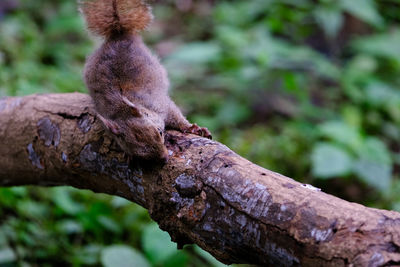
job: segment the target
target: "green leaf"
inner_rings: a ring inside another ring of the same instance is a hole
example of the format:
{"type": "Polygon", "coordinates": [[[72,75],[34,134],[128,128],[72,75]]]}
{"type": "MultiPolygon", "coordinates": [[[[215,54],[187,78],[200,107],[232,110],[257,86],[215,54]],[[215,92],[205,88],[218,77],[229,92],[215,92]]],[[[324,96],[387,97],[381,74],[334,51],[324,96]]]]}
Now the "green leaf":
{"type": "Polygon", "coordinates": [[[75,215],[82,211],[83,207],[80,203],[76,202],[72,199],[70,195],[70,191],[67,190],[67,188],[55,188],[53,192],[53,199],[57,206],[66,213],[71,215],[75,215]]]}
{"type": "Polygon", "coordinates": [[[349,125],[343,122],[339,121],[329,121],[319,125],[318,129],[323,136],[354,149],[356,149],[360,147],[362,143],[362,137],[356,128],[349,125]]]}
{"type": "Polygon", "coordinates": [[[188,263],[189,259],[190,261],[190,256],[186,253],[183,251],[177,251],[176,253],[169,257],[168,258],[163,264],[163,267],[185,267],[189,266],[188,263]]]}
{"type": "Polygon", "coordinates": [[[220,262],[213,256],[208,252],[199,247],[199,246],[196,245],[195,244],[194,249],[198,255],[199,254],[202,257],[207,260],[210,265],[214,267],[222,267],[229,266],[220,262]]]}
{"type": "Polygon", "coordinates": [[[390,60],[396,60],[398,63],[400,60],[400,46],[398,45],[400,42],[400,30],[396,29],[398,30],[389,31],[382,34],[378,34],[360,38],[352,42],[352,46],[356,51],[362,52],[366,54],[375,56],[384,57],[390,60]]]}
{"type": "MultiPolygon", "coordinates": [[[[267,41],[271,43],[268,46],[268,51],[271,63],[269,64],[272,66],[279,69],[283,69],[292,70],[299,67],[309,71],[314,71],[318,75],[323,77],[327,77],[331,79],[338,79],[340,72],[336,65],[331,62],[323,55],[308,47],[304,46],[295,46],[290,44],[285,41],[276,39],[275,38],[271,38],[267,41]]],[[[261,50],[265,53],[266,48],[261,46],[261,50]]]]}
{"type": "Polygon", "coordinates": [[[102,226],[108,230],[116,233],[120,233],[121,231],[121,226],[111,217],[102,216],[98,216],[98,221],[102,226]]]}
{"type": "Polygon", "coordinates": [[[359,54],[361,55],[356,56],[347,62],[346,66],[344,70],[342,79],[344,83],[354,83],[358,81],[364,81],[371,77],[378,67],[378,63],[376,59],[371,55],[359,54]]]}
{"type": "Polygon", "coordinates": [[[374,1],[372,0],[340,0],[340,4],[343,9],[351,14],[361,20],[377,27],[382,27],[384,22],[383,19],[378,12],[378,8],[375,5],[374,1]]]}
{"type": "Polygon", "coordinates": [[[314,12],[314,16],[316,20],[319,25],[324,31],[326,35],[330,38],[334,38],[343,25],[343,14],[342,16],[341,10],[335,7],[319,7],[321,8],[316,8],[314,12]]]}
{"type": "Polygon", "coordinates": [[[334,145],[327,143],[319,143],[313,149],[311,158],[312,162],[312,172],[316,177],[325,178],[329,178],[347,174],[351,171],[352,163],[352,159],[350,155],[344,150],[334,145]]]}
{"type": "Polygon", "coordinates": [[[383,142],[375,138],[368,138],[358,152],[360,158],[354,163],[353,168],[354,171],[358,176],[360,178],[368,184],[376,188],[381,191],[386,192],[390,189],[392,178],[392,160],[390,156],[390,153],[383,142]]]}
{"type": "Polygon", "coordinates": [[[185,63],[204,63],[216,60],[220,53],[220,48],[217,44],[209,42],[198,42],[196,43],[192,43],[186,44],[182,46],[170,56],[170,60],[171,59],[185,63]]]}
{"type": "Polygon", "coordinates": [[[247,38],[246,33],[239,29],[231,26],[225,25],[220,25],[216,26],[216,36],[220,42],[224,45],[229,47],[233,49],[238,49],[242,48],[246,45],[248,41],[247,38]]]}
{"type": "Polygon", "coordinates": [[[250,111],[248,107],[243,103],[239,103],[236,99],[226,99],[222,106],[218,112],[217,116],[221,124],[227,125],[231,125],[237,123],[238,123],[244,120],[250,115],[250,111]]]}
{"type": "Polygon", "coordinates": [[[370,103],[377,106],[382,105],[386,105],[390,102],[391,103],[396,103],[400,104],[400,92],[394,88],[387,84],[379,81],[373,81],[368,84],[365,90],[366,96],[366,100],[370,103]]]}
{"type": "Polygon", "coordinates": [[[150,265],[140,252],[128,246],[122,245],[112,245],[102,250],[101,255],[101,262],[104,267],[116,267],[114,266],[123,267],[150,267],[150,265]]]}
{"type": "Polygon", "coordinates": [[[142,242],[143,248],[147,257],[149,258],[152,263],[157,264],[161,263],[177,252],[176,244],[172,242],[168,233],[163,231],[159,229],[158,225],[156,223],[152,223],[147,225],[143,232],[142,238],[142,242]]]}
{"type": "Polygon", "coordinates": [[[362,109],[361,111],[361,107],[349,104],[348,105],[344,105],[341,111],[342,116],[347,125],[351,125],[358,129],[362,128],[362,124],[363,118],[364,115],[362,109]]]}
{"type": "Polygon", "coordinates": [[[112,199],[111,204],[113,207],[114,208],[118,208],[125,207],[131,205],[132,202],[131,202],[124,198],[116,196],[113,196],[112,199]]]}
{"type": "Polygon", "coordinates": [[[78,264],[78,266],[85,265],[99,265],[100,255],[102,247],[99,245],[94,244],[90,244],[83,247],[77,246],[74,247],[75,252],[74,253],[74,261],[80,264],[78,264]]]}
{"type": "Polygon", "coordinates": [[[58,222],[56,226],[59,231],[62,232],[69,234],[71,234],[82,233],[83,231],[81,224],[74,220],[63,220],[59,222],[58,222]]]}
{"type": "Polygon", "coordinates": [[[3,227],[1,228],[0,229],[0,247],[6,246],[8,244],[8,240],[6,234],[4,232],[4,227],[3,227]]]}
{"type": "Polygon", "coordinates": [[[386,164],[372,162],[366,159],[362,158],[363,159],[357,160],[354,164],[353,169],[355,174],[357,174],[359,178],[364,181],[371,186],[374,187],[383,192],[387,192],[390,188],[392,178],[391,175],[391,166],[386,164]]]}
{"type": "Polygon", "coordinates": [[[16,256],[14,252],[11,248],[7,247],[0,249],[0,264],[4,264],[13,262],[17,260],[16,256]]]}
{"type": "Polygon", "coordinates": [[[390,165],[392,164],[392,160],[390,154],[390,153],[386,146],[382,141],[378,139],[373,137],[370,137],[365,140],[362,147],[358,150],[358,155],[362,158],[364,158],[372,162],[376,162],[377,163],[390,165]]]}
{"type": "Polygon", "coordinates": [[[42,203],[30,200],[20,200],[22,201],[17,201],[16,206],[18,212],[19,212],[25,216],[33,218],[42,218],[48,215],[49,211],[47,207],[47,206],[42,203]]]}

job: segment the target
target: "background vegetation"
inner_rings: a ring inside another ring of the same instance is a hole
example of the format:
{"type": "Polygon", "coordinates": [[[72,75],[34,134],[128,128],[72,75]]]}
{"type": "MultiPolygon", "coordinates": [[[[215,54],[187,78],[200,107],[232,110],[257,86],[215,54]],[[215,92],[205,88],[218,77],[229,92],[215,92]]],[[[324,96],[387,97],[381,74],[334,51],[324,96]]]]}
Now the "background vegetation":
{"type": "MultiPolygon", "coordinates": [[[[323,191],[374,207],[400,210],[400,3],[396,0],[283,0],[215,1],[170,0],[154,2],[156,21],[145,35],[146,40],[161,57],[169,72],[172,82],[171,94],[191,120],[210,129],[215,139],[224,143],[243,156],[260,165],[301,181],[321,187],[323,191]]],[[[42,266],[85,265],[126,266],[133,262],[138,266],[219,266],[208,254],[193,246],[178,252],[166,233],[160,231],[142,208],[123,199],[69,188],[39,188],[18,187],[0,189],[0,266],[42,266]]],[[[75,1],[69,0],[0,0],[0,96],[55,92],[85,91],[81,76],[84,61],[96,42],[91,41],[78,14],[75,1]]]]}

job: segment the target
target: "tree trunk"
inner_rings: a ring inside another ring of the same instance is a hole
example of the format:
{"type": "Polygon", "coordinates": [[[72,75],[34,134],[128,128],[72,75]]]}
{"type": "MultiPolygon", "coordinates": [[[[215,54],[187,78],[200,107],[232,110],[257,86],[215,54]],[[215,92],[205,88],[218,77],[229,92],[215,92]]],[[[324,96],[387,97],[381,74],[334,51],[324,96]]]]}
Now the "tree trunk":
{"type": "Polygon", "coordinates": [[[370,208],[354,203],[350,203],[322,192],[313,186],[299,183],[291,179],[260,167],[239,156],[220,143],[196,136],[169,131],[166,137],[166,144],[170,153],[170,160],[164,165],[128,160],[97,119],[89,96],[77,93],[40,95],[0,99],[0,186],[27,185],[39,185],[44,186],[67,185],[120,196],[139,204],[147,209],[153,219],[159,223],[160,228],[169,232],[173,241],[177,242],[179,247],[189,243],[195,243],[225,263],[246,263],[267,266],[342,266],[346,265],[365,266],[400,265],[400,213],[370,208]]]}

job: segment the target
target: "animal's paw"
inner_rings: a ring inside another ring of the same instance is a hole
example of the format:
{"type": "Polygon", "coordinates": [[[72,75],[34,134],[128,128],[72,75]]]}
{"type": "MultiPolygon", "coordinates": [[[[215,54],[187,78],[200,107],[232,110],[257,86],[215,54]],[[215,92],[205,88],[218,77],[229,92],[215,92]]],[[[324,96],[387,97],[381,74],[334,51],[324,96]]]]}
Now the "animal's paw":
{"type": "Polygon", "coordinates": [[[204,137],[209,138],[207,139],[212,139],[212,136],[210,132],[207,128],[198,126],[198,125],[194,123],[195,124],[193,124],[185,130],[184,129],[184,133],[190,133],[204,137]]]}

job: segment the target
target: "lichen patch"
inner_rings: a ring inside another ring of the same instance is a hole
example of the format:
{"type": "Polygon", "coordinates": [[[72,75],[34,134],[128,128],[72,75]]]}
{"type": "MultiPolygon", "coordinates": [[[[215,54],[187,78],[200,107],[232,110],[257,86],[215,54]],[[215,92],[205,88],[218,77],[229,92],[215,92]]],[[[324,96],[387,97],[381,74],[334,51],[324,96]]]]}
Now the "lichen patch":
{"type": "Polygon", "coordinates": [[[40,169],[44,169],[44,167],[42,163],[41,162],[41,158],[35,151],[31,142],[27,147],[28,155],[29,159],[34,166],[40,169]]]}
{"type": "Polygon", "coordinates": [[[39,138],[44,141],[45,146],[49,147],[49,146],[53,145],[56,147],[60,144],[61,134],[60,129],[58,125],[54,123],[46,116],[38,121],[37,125],[39,138]]]}

